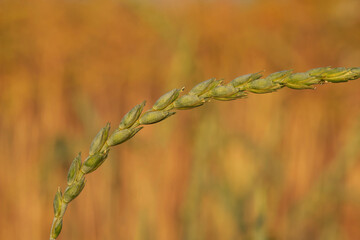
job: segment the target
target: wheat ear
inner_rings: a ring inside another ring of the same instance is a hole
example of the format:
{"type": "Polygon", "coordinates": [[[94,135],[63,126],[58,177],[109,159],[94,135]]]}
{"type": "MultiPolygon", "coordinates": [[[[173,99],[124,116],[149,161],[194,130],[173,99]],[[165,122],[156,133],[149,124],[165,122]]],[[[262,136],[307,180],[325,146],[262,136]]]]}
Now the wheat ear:
{"type": "Polygon", "coordinates": [[[345,82],[360,78],[360,67],[354,68],[337,68],[323,67],[310,70],[303,73],[294,73],[290,70],[280,71],[263,78],[261,72],[244,75],[236,78],[229,83],[224,84],[222,80],[217,80],[213,78],[200,83],[193,88],[185,95],[179,96],[183,89],[174,89],[160,97],[152,107],[151,109],[143,113],[142,112],[145,105],[145,101],[131,109],[123,118],[118,128],[109,136],[110,125],[108,122],[105,127],[101,129],[92,142],[89,152],[89,156],[82,162],[80,152],[74,159],[69,169],[67,179],[67,186],[63,194],[59,187],[53,203],[54,211],[54,217],[50,234],[50,240],[56,239],[60,233],[62,228],[62,221],[68,204],[77,197],[85,186],[85,175],[94,171],[104,162],[108,155],[110,147],[120,144],[130,139],[146,125],[157,123],[175,114],[175,110],[182,110],[191,109],[202,105],[212,99],[224,101],[228,101],[246,97],[249,92],[261,94],[273,92],[285,86],[294,89],[314,89],[313,85],[317,84],[345,82]]]}

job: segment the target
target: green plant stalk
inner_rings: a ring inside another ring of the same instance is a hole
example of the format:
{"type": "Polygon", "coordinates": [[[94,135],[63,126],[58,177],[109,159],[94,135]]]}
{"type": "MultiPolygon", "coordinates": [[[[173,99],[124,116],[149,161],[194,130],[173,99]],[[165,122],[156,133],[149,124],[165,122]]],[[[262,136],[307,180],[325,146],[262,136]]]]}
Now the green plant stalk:
{"type": "Polygon", "coordinates": [[[67,187],[63,194],[59,187],[54,199],[54,217],[50,234],[50,240],[55,240],[60,234],[62,227],[62,220],[67,208],[68,204],[80,194],[85,185],[85,175],[94,171],[106,160],[111,147],[122,143],[130,139],[146,125],[157,123],[175,114],[177,110],[184,110],[198,107],[211,100],[228,101],[247,97],[248,92],[260,94],[273,92],[284,87],[295,89],[315,89],[313,85],[317,84],[346,82],[360,78],[360,67],[352,68],[337,68],[323,67],[310,70],[303,73],[294,73],[290,70],[280,71],[263,78],[261,72],[244,75],[237,78],[226,84],[221,80],[217,80],[213,78],[200,83],[190,90],[188,94],[180,95],[184,88],[171,90],[158,99],[151,109],[142,113],[146,101],[136,106],[125,115],[117,129],[109,136],[110,125],[108,122],[105,127],[101,129],[94,139],[91,145],[88,157],[82,163],[80,153],[75,158],[69,169],[67,180],[67,187]]]}

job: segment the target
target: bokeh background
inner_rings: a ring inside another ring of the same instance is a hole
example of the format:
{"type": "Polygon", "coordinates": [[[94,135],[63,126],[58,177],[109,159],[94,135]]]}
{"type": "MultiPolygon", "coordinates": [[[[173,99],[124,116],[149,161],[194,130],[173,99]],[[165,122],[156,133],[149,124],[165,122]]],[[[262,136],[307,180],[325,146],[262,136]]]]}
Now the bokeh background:
{"type": "MultiPolygon", "coordinates": [[[[109,121],[116,127],[125,113],[135,105],[147,99],[147,108],[166,91],[184,86],[189,89],[197,83],[211,77],[224,78],[228,81],[240,75],[265,70],[265,74],[291,68],[298,72],[321,66],[360,67],[360,2],[356,0],[308,0],[274,1],[266,0],[200,1],[92,0],[34,1],[2,0],[0,4],[0,239],[48,239],[53,214],[52,203],[57,187],[65,188],[68,166],[80,150],[85,156],[94,135],[109,121]]],[[[346,83],[321,85],[315,91],[283,89],[276,93],[261,95],[250,94],[249,98],[230,102],[212,102],[200,108],[181,112],[161,123],[147,127],[128,142],[113,149],[107,161],[95,172],[87,176],[87,184],[80,196],[69,205],[60,239],[209,240],[222,239],[295,239],[354,240],[360,238],[360,80],[346,83]]]]}

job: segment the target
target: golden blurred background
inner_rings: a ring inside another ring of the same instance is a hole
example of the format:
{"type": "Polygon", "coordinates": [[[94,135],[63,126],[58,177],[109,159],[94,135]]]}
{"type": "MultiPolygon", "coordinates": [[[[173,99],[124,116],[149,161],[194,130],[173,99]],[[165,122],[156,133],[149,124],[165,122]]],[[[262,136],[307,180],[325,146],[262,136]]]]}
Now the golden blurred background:
{"type": "MultiPolygon", "coordinates": [[[[166,91],[184,86],[189,89],[197,83],[212,77],[223,78],[228,81],[240,75],[265,70],[265,74],[287,69],[299,72],[322,66],[360,67],[360,2],[356,0],[310,0],[272,1],[268,0],[198,1],[181,0],[175,1],[73,0],[35,1],[2,0],[0,7],[0,239],[48,239],[53,214],[52,201],[58,185],[65,189],[67,171],[73,159],[80,150],[85,157],[94,135],[109,121],[115,129],[125,112],[146,99],[148,108],[166,91]]],[[[69,206],[59,239],[207,240],[294,239],[355,240],[360,238],[360,80],[345,83],[320,86],[314,91],[283,89],[276,93],[261,95],[250,94],[249,98],[230,102],[213,102],[199,108],[181,112],[163,122],[145,128],[131,140],[113,149],[107,161],[95,172],[87,176],[86,188],[69,206]]]]}

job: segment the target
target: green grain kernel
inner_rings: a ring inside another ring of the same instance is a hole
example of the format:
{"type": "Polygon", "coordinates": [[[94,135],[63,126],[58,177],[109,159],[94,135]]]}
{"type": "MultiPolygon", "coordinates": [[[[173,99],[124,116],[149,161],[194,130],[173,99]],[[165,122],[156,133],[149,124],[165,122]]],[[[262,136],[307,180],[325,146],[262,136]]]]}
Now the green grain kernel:
{"type": "Polygon", "coordinates": [[[190,90],[188,94],[190,95],[194,95],[199,96],[211,90],[215,87],[221,84],[221,81],[217,80],[215,79],[217,78],[212,78],[198,84],[190,90]]]}
{"type": "Polygon", "coordinates": [[[246,86],[246,90],[251,92],[260,94],[267,93],[275,91],[280,88],[281,88],[281,85],[277,83],[273,83],[270,79],[264,78],[266,79],[259,79],[249,82],[246,86]]]}
{"type": "Polygon", "coordinates": [[[251,81],[261,78],[262,76],[261,72],[256,72],[258,73],[252,73],[240,76],[232,80],[230,83],[231,84],[235,87],[237,87],[251,81]]]}
{"type": "Polygon", "coordinates": [[[121,121],[119,127],[121,129],[125,129],[130,127],[137,121],[140,116],[143,109],[146,103],[146,101],[141,102],[143,103],[137,105],[126,114],[121,121]]]}
{"type": "Polygon", "coordinates": [[[195,95],[184,95],[174,102],[174,108],[181,110],[185,110],[197,107],[202,105],[206,102],[204,100],[195,95]]]}
{"type": "Polygon", "coordinates": [[[62,194],[59,186],[58,189],[58,190],[56,194],[55,195],[53,203],[54,213],[55,217],[58,217],[59,216],[61,212],[62,198],[62,194]]]}
{"type": "Polygon", "coordinates": [[[69,169],[67,179],[67,184],[70,185],[72,184],[76,177],[81,167],[81,153],[79,153],[74,159],[69,169]]]}
{"type": "Polygon", "coordinates": [[[225,86],[219,86],[215,88],[211,91],[211,95],[214,97],[225,97],[233,95],[238,91],[236,88],[231,85],[227,85],[225,86]]]}
{"type": "Polygon", "coordinates": [[[142,129],[144,127],[139,127],[141,128],[122,129],[119,129],[115,130],[113,134],[110,136],[107,142],[108,145],[110,146],[114,146],[122,143],[128,140],[133,137],[136,133],[142,129]]]}
{"type": "Polygon", "coordinates": [[[74,199],[80,194],[83,189],[85,185],[85,178],[83,177],[78,181],[73,183],[72,185],[68,186],[64,192],[64,194],[63,199],[65,203],[69,203],[70,202],[74,199]]]}
{"type": "Polygon", "coordinates": [[[60,233],[62,229],[62,219],[55,219],[53,225],[51,233],[51,237],[52,239],[56,239],[60,233]]]}
{"type": "Polygon", "coordinates": [[[159,98],[156,102],[152,108],[154,110],[162,110],[169,106],[170,104],[178,98],[179,94],[182,90],[183,89],[173,89],[159,98]]]}
{"type": "Polygon", "coordinates": [[[107,139],[109,130],[110,130],[110,123],[107,123],[105,127],[100,130],[92,142],[91,145],[89,152],[89,155],[92,155],[99,152],[103,146],[107,139]]]}
{"type": "Polygon", "coordinates": [[[144,114],[144,115],[140,117],[139,122],[142,125],[146,125],[156,123],[161,121],[175,114],[175,112],[163,111],[149,111],[144,114]]]}
{"type": "Polygon", "coordinates": [[[89,156],[84,162],[82,166],[81,171],[86,174],[90,173],[97,169],[103,162],[107,157],[107,153],[97,153],[97,154],[89,156]]]}

